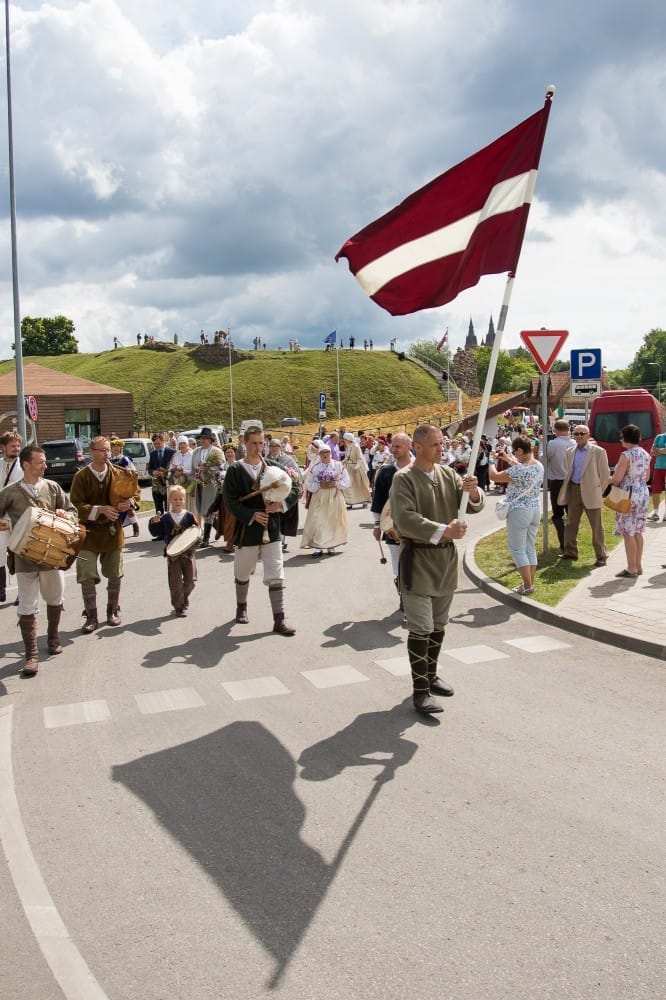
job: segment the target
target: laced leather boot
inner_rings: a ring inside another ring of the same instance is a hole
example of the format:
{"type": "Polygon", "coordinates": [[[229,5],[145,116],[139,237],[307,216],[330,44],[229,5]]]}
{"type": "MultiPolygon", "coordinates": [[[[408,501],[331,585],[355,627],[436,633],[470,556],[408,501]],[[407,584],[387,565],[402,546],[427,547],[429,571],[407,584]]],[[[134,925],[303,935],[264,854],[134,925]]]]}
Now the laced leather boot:
{"type": "Polygon", "coordinates": [[[98,618],[96,602],[96,584],[92,581],[85,581],[82,585],[82,593],[84,605],[84,612],[85,620],[81,630],[83,634],[90,634],[98,628],[98,618]]]}
{"type": "Polygon", "coordinates": [[[63,652],[63,648],[60,643],[59,636],[59,624],[63,606],[59,605],[55,606],[51,605],[47,605],[47,620],[48,624],[47,635],[47,650],[50,655],[56,655],[63,652]]]}
{"type": "Polygon", "coordinates": [[[33,676],[37,674],[38,670],[38,657],[36,615],[19,615],[19,625],[21,632],[24,645],[26,661],[22,669],[23,676],[33,676]]]}

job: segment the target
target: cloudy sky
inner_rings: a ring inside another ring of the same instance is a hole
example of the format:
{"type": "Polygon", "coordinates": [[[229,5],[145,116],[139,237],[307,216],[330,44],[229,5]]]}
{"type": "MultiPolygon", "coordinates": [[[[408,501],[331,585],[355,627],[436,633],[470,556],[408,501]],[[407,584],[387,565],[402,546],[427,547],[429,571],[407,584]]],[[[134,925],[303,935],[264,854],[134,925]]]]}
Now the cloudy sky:
{"type": "MultiPolygon", "coordinates": [[[[21,315],[67,315],[74,321],[81,351],[135,343],[137,330],[165,339],[196,339],[200,330],[230,329],[237,345],[249,347],[258,334],[272,349],[296,336],[305,347],[318,347],[331,330],[385,347],[394,336],[401,350],[415,339],[437,337],[448,327],[452,349],[463,343],[471,316],[479,336],[499,313],[506,277],[486,277],[447,306],[395,319],[368,300],[343,261],[332,259],[344,240],[429,180],[541,108],[548,84],[557,86],[503,346],[518,346],[520,329],[569,329],[568,348],[601,348],[608,368],[625,367],[651,328],[666,327],[666,4],[661,0],[640,0],[629,9],[621,0],[566,0],[550,5],[523,0],[139,0],[18,0],[10,6],[11,50],[21,315]]],[[[0,155],[0,358],[12,357],[13,328],[6,131],[0,155]]]]}

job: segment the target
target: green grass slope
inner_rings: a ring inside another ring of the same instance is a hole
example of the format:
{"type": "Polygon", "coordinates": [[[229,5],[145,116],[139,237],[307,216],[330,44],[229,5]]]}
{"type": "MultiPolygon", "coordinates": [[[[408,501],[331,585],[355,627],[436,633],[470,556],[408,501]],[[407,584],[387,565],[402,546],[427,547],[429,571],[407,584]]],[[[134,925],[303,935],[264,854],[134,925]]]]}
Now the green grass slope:
{"type": "MultiPolygon", "coordinates": [[[[132,347],[98,353],[24,358],[24,363],[35,363],[133,393],[136,419],[150,428],[195,426],[204,421],[238,426],[244,418],[259,417],[266,426],[276,426],[284,416],[294,416],[306,422],[317,421],[320,391],[327,393],[327,413],[334,420],[338,413],[338,372],[335,352],[318,351],[284,352],[271,351],[247,352],[245,359],[231,366],[203,362],[194,349],[178,348],[167,350],[132,347]],[[233,393],[233,422],[230,414],[233,393]]],[[[340,351],[339,356],[340,413],[343,420],[362,414],[383,412],[442,402],[443,396],[437,382],[412,361],[399,362],[397,354],[385,351],[340,351]]],[[[0,362],[0,374],[14,369],[14,361],[0,362]]]]}

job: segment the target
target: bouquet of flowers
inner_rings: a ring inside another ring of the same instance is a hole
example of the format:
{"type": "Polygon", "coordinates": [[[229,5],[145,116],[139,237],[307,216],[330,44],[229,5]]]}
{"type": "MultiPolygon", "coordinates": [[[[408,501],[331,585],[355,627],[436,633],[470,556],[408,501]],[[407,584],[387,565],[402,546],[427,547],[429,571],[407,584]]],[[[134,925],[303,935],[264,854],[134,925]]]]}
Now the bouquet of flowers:
{"type": "Polygon", "coordinates": [[[287,466],[283,466],[284,470],[289,474],[291,478],[299,484],[299,498],[303,495],[302,478],[300,470],[289,465],[285,465],[287,466]]]}
{"type": "Polygon", "coordinates": [[[196,486],[195,480],[185,472],[182,466],[174,466],[169,471],[167,477],[167,481],[170,486],[175,485],[183,487],[187,495],[193,493],[196,486]]]}
{"type": "Polygon", "coordinates": [[[329,489],[335,487],[337,482],[338,477],[336,471],[328,466],[323,466],[319,469],[318,469],[315,475],[320,487],[320,488],[329,489]]]}
{"type": "Polygon", "coordinates": [[[200,465],[196,468],[195,477],[197,483],[203,486],[217,486],[220,480],[222,472],[221,464],[207,462],[200,465]]]}

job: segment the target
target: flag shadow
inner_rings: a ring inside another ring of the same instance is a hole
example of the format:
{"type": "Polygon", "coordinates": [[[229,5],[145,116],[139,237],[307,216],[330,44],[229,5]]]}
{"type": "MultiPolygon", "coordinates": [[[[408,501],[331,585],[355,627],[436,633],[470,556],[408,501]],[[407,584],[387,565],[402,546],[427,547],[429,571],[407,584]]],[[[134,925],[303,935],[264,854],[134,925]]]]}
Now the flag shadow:
{"type": "Polygon", "coordinates": [[[383,784],[392,779],[398,767],[410,761],[418,746],[402,738],[410,719],[405,704],[388,711],[361,715],[346,729],[304,751],[301,757],[305,780],[328,780],[348,766],[369,765],[382,768],[331,864],[301,838],[306,809],[296,793],[297,767],[289,752],[260,722],[239,721],[195,740],[113,767],[112,777],[148,806],[164,829],[188,851],[208,877],[213,879],[255,938],[274,959],[275,967],[267,986],[275,990],[314,917],[383,784]],[[371,759],[372,752],[382,754],[381,759],[371,759]]]}

